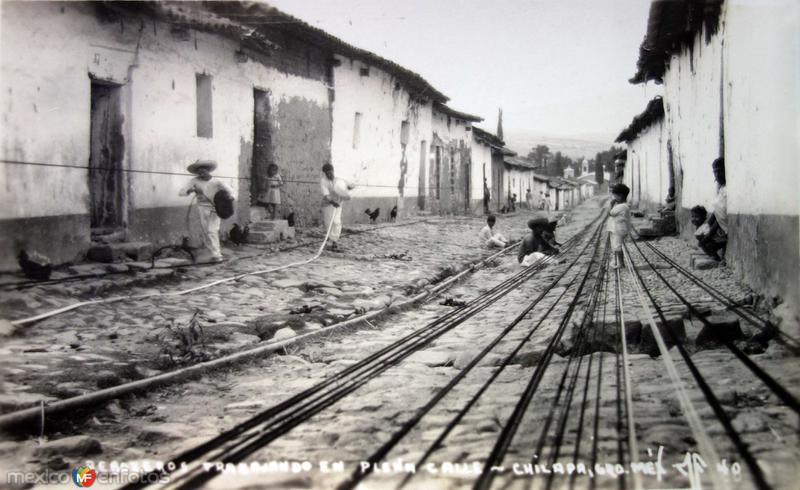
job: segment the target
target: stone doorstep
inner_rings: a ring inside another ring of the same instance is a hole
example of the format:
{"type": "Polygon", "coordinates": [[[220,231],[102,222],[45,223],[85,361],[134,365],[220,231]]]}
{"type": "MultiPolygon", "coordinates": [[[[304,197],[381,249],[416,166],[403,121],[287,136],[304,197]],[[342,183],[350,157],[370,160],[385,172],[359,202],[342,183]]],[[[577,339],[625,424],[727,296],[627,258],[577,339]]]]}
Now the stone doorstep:
{"type": "Polygon", "coordinates": [[[281,235],[279,231],[251,231],[247,238],[247,243],[261,244],[272,243],[277,242],[281,240],[281,235]]]}
{"type": "Polygon", "coordinates": [[[138,261],[149,259],[153,252],[153,248],[152,243],[148,242],[119,242],[121,243],[93,244],[87,252],[87,259],[91,261],[107,263],[124,260],[128,258],[138,261]]]}
{"type": "Polygon", "coordinates": [[[274,230],[283,231],[288,228],[289,228],[287,220],[260,220],[254,222],[249,225],[251,231],[272,231],[274,230]]]}

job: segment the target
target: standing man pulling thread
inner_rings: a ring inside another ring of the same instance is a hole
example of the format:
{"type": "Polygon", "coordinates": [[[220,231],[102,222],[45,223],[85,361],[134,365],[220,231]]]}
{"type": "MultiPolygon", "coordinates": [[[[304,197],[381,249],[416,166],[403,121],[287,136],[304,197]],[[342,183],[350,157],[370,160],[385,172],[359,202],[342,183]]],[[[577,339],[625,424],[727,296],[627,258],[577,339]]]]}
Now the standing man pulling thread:
{"type": "Polygon", "coordinates": [[[196,175],[179,192],[179,196],[187,196],[191,193],[195,193],[197,200],[197,206],[200,222],[203,229],[202,236],[203,245],[208,253],[208,257],[203,257],[200,261],[221,262],[223,258],[220,247],[219,232],[221,220],[214,206],[215,198],[218,192],[226,192],[232,199],[233,189],[219,179],[212,177],[211,172],[217,168],[216,162],[209,160],[198,160],[187,167],[188,172],[196,175]]]}
{"type": "Polygon", "coordinates": [[[326,231],[330,227],[329,241],[331,250],[338,250],[338,241],[340,237],[342,225],[341,214],[342,210],[341,205],[343,201],[350,200],[349,191],[355,188],[354,185],[334,176],[334,167],[329,163],[325,163],[322,168],[323,176],[320,181],[322,194],[322,203],[323,221],[326,231]]]}

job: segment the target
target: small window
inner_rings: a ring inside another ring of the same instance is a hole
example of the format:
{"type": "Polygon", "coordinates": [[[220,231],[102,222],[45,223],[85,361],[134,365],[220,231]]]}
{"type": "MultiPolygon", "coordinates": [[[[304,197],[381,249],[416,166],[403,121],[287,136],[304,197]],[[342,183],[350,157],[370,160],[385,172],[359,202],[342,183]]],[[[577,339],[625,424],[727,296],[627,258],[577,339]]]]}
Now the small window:
{"type": "Polygon", "coordinates": [[[213,122],[212,99],[212,76],[204,74],[196,74],[196,91],[197,113],[197,137],[213,138],[213,122]]]}
{"type": "Polygon", "coordinates": [[[409,140],[409,136],[410,126],[408,121],[402,121],[401,126],[401,145],[405,146],[406,145],[407,145],[409,140]]]}
{"type": "Polygon", "coordinates": [[[361,67],[359,72],[361,77],[369,77],[370,73],[369,67],[361,67]]]}
{"type": "Polygon", "coordinates": [[[357,149],[360,143],[360,128],[361,124],[362,114],[356,111],[354,118],[353,142],[353,149],[357,149]]]}

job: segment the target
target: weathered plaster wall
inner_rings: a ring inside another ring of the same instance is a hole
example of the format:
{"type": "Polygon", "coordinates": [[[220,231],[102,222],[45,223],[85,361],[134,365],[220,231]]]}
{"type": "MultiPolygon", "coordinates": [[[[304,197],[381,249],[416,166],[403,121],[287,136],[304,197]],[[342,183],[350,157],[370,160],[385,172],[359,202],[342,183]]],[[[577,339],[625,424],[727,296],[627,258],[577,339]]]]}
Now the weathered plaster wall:
{"type": "Polygon", "coordinates": [[[676,181],[676,216],[680,232],[684,237],[691,238],[693,230],[689,220],[689,208],[699,204],[711,209],[717,190],[711,168],[712,161],[722,155],[720,89],[722,82],[722,38],[725,27],[721,26],[719,31],[707,44],[705,32],[699,33],[691,46],[685,48],[669,60],[664,78],[664,92],[665,122],[672,144],[676,181]]]}
{"type": "Polygon", "coordinates": [[[471,150],[472,154],[471,158],[473,171],[472,172],[471,197],[472,202],[471,206],[473,214],[483,214],[483,194],[484,176],[486,180],[486,184],[490,190],[490,198],[493,180],[492,177],[492,157],[491,146],[479,140],[473,136],[471,150]]]}
{"type": "Polygon", "coordinates": [[[800,41],[797,34],[797,27],[800,20],[800,4],[794,1],[758,2],[729,1],[724,11],[725,34],[724,91],[724,112],[726,173],[728,185],[728,211],[731,217],[729,251],[729,262],[739,274],[754,286],[771,295],[778,295],[791,304],[796,314],[800,313],[800,230],[797,222],[800,211],[800,149],[798,145],[800,104],[800,41]]]}
{"type": "Polygon", "coordinates": [[[469,205],[467,188],[470,183],[469,175],[472,162],[472,141],[471,130],[467,131],[468,123],[433,110],[432,123],[432,144],[429,152],[428,169],[430,194],[427,202],[431,205],[427,208],[434,212],[445,214],[466,214],[469,205]],[[440,148],[441,156],[439,199],[434,198],[436,155],[436,147],[440,148]]]}
{"type": "MultiPolygon", "coordinates": [[[[189,199],[176,196],[179,189],[190,176],[184,175],[186,165],[199,158],[213,158],[220,164],[216,173],[237,190],[241,207],[237,220],[245,220],[249,203],[249,168],[252,156],[254,87],[269,91],[277,162],[287,178],[309,178],[311,162],[328,159],[331,122],[323,53],[294,42],[293,48],[307,51],[301,57],[308,76],[292,75],[252,59],[238,64],[233,55],[241,44],[214,34],[192,31],[188,42],[173,37],[168,24],[135,16],[120,16],[112,21],[98,18],[93,3],[28,3],[2,2],[2,18],[2,155],[4,159],[85,166],[89,157],[90,76],[121,84],[126,155],[122,167],[136,172],[126,173],[126,219],[130,238],[172,242],[186,233],[185,212],[189,199]],[[213,76],[213,138],[197,137],[195,79],[197,72],[213,76]]],[[[0,198],[0,220],[69,215],[80,216],[60,233],[70,240],[33,243],[56,261],[68,260],[89,243],[86,170],[3,165],[0,174],[6,191],[0,198]],[[76,236],[74,222],[83,229],[76,236]]],[[[300,218],[313,212],[304,193],[289,187],[300,218]]],[[[13,236],[3,240],[0,263],[8,266],[13,236]]],[[[295,59],[277,50],[275,63],[285,65],[295,59]]]]}
{"type": "MultiPolygon", "coordinates": [[[[420,162],[424,159],[421,152],[423,140],[427,151],[431,144],[431,105],[429,101],[424,104],[412,99],[407,90],[391,75],[361,62],[337,55],[338,65],[334,69],[335,97],[332,110],[334,123],[332,135],[331,158],[338,175],[357,184],[352,194],[354,200],[363,201],[367,198],[382,198],[385,203],[381,207],[382,215],[387,216],[392,206],[396,204],[401,212],[407,214],[414,210],[404,209],[405,198],[418,196],[420,162]],[[408,122],[408,140],[403,144],[401,133],[403,120],[408,122]],[[354,138],[356,113],[360,114],[358,137],[354,138]],[[368,76],[362,75],[362,69],[368,70],[368,76]]],[[[364,222],[369,220],[360,204],[357,210],[355,204],[348,207],[343,217],[346,222],[364,222]]]]}
{"type": "Polygon", "coordinates": [[[645,129],[632,141],[627,144],[628,155],[625,173],[625,184],[629,186],[631,190],[629,201],[632,205],[652,211],[656,210],[665,203],[669,185],[669,175],[667,149],[667,138],[663,121],[659,121],[645,129]]]}

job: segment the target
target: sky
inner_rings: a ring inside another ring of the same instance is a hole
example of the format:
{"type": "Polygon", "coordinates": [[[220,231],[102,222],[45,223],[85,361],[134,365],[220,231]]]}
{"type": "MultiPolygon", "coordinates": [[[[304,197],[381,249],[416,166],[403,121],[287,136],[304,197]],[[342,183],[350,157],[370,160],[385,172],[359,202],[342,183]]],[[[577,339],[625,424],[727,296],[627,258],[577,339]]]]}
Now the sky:
{"type": "Polygon", "coordinates": [[[478,125],[495,132],[498,108],[503,108],[503,130],[559,137],[585,139],[610,143],[645,107],[648,100],[660,93],[660,86],[631,85],[627,81],[635,72],[639,45],[644,37],[650,1],[644,0],[402,0],[267,0],[270,4],[360,48],[368,50],[416,72],[451,99],[448,104],[455,109],[483,117],[485,121],[478,125]]]}

